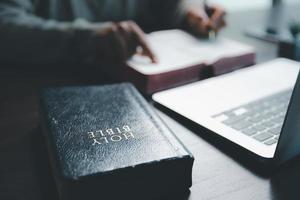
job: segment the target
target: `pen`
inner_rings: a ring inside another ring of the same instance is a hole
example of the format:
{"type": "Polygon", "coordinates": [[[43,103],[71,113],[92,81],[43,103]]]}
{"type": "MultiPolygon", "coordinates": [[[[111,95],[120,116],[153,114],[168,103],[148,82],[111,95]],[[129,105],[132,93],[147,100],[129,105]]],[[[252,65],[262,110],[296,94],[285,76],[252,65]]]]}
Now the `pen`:
{"type": "MultiPolygon", "coordinates": [[[[216,38],[216,32],[210,27],[209,26],[208,35],[208,39],[213,40],[217,39],[216,38]]],[[[208,14],[208,19],[206,20],[210,20],[209,18],[211,14],[209,8],[207,1],[208,0],[204,0],[203,2],[204,6],[204,9],[207,14],[208,14]]]]}

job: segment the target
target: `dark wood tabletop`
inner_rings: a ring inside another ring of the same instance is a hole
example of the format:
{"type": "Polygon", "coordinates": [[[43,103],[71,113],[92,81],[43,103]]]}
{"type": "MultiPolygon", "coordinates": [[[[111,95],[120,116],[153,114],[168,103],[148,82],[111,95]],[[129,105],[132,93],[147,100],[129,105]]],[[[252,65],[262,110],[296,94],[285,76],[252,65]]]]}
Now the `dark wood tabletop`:
{"type": "MultiPolygon", "coordinates": [[[[46,199],[57,200],[57,193],[50,166],[43,136],[39,127],[39,116],[37,95],[40,88],[48,86],[73,85],[99,85],[112,82],[99,74],[86,72],[50,73],[42,73],[30,70],[25,66],[18,68],[11,68],[7,66],[1,66],[0,77],[0,199],[26,199],[31,200],[46,199]]],[[[166,123],[183,142],[193,154],[195,158],[193,173],[193,185],[190,189],[190,193],[188,197],[181,199],[197,200],[202,199],[219,200],[244,199],[248,200],[267,199],[283,200],[290,199],[300,199],[300,161],[295,161],[288,165],[266,174],[261,174],[247,157],[239,153],[239,149],[217,138],[212,137],[196,126],[190,124],[172,113],[154,106],[158,113],[166,123]]],[[[277,54],[277,45],[246,37],[243,33],[244,28],[262,21],[267,13],[263,10],[228,14],[228,28],[221,34],[254,46],[257,50],[257,63],[275,58],[277,54]]]]}

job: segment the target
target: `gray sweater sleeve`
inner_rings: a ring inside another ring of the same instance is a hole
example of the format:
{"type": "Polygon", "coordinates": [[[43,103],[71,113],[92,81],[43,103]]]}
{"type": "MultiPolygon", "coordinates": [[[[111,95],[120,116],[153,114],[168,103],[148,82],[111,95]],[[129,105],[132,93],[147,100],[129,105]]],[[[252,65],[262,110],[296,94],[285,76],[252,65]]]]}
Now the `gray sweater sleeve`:
{"type": "Polygon", "coordinates": [[[100,30],[103,24],[92,23],[82,20],[78,20],[74,22],[59,22],[52,20],[47,20],[39,17],[33,14],[33,3],[29,0],[1,0],[0,5],[0,61],[24,63],[42,64],[61,63],[71,63],[84,62],[89,59],[89,54],[93,47],[85,48],[94,43],[90,41],[95,30],[100,30]]]}
{"type": "Polygon", "coordinates": [[[154,9],[152,9],[152,13],[147,13],[148,16],[154,16],[154,19],[155,23],[160,22],[164,26],[168,28],[183,28],[183,24],[185,19],[187,9],[191,7],[202,7],[203,5],[203,1],[201,0],[162,0],[164,1],[158,0],[150,0],[153,5],[154,3],[154,9]]]}
{"type": "MultiPolygon", "coordinates": [[[[82,19],[71,22],[59,22],[54,20],[50,20],[39,17],[34,14],[34,9],[33,0],[0,0],[0,61],[11,62],[41,64],[64,63],[83,63],[92,61],[96,57],[101,61],[101,57],[106,58],[112,53],[108,51],[111,46],[109,37],[102,34],[95,34],[100,32],[110,23],[91,23],[82,19]],[[102,35],[102,39],[98,36],[102,35]]],[[[166,0],[162,1],[158,0],[150,0],[154,3],[153,12],[144,17],[153,18],[154,23],[162,22],[167,26],[176,28],[184,10],[187,5],[191,5],[195,0],[166,0]]]]}

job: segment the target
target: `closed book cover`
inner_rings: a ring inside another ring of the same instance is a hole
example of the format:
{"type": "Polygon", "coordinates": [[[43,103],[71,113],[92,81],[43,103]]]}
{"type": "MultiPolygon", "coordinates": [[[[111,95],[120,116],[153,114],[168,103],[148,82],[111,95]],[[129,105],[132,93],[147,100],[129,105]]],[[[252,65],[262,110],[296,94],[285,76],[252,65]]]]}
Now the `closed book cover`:
{"type": "Polygon", "coordinates": [[[181,30],[173,29],[153,32],[147,35],[148,42],[150,47],[157,58],[157,63],[152,63],[149,58],[138,54],[134,55],[127,63],[127,67],[121,67],[112,69],[110,68],[105,68],[106,72],[121,80],[129,81],[135,84],[139,90],[146,94],[151,94],[158,91],[185,84],[232,71],[244,67],[251,65],[255,63],[255,52],[253,47],[221,36],[214,39],[200,39],[189,34],[181,30]]]}
{"type": "Polygon", "coordinates": [[[155,113],[144,99],[131,84],[124,83],[120,84],[101,86],[69,87],[53,88],[44,89],[40,94],[42,123],[49,149],[49,153],[59,193],[61,199],[85,199],[95,197],[103,199],[155,199],[190,187],[192,183],[191,177],[193,161],[193,157],[189,152],[155,113]]]}

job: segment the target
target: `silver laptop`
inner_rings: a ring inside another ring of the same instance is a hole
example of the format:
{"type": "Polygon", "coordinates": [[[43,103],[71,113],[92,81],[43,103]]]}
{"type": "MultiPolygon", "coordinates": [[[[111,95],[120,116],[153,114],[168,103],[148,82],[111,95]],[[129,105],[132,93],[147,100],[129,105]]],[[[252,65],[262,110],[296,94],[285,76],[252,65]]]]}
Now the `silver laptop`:
{"type": "Polygon", "coordinates": [[[172,89],[160,92],[153,95],[153,100],[158,103],[174,111],[188,119],[210,130],[213,134],[217,134],[235,143],[252,152],[261,158],[271,159],[280,164],[290,159],[300,155],[300,79],[298,75],[300,66],[299,62],[281,58],[272,61],[236,71],[228,74],[208,79],[172,89]]]}

